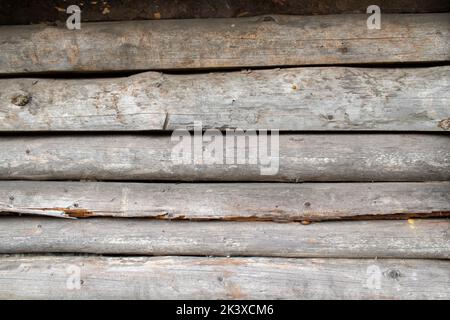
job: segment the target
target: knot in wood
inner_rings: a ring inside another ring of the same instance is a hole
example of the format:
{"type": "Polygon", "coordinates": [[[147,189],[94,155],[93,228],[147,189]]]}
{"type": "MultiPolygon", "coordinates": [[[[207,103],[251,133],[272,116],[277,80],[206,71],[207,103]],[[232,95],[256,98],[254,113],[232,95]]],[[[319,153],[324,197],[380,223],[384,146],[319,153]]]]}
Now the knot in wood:
{"type": "Polygon", "coordinates": [[[31,97],[27,95],[19,94],[17,95],[16,95],[11,99],[11,103],[18,106],[24,106],[29,103],[29,102],[31,99],[31,97]]]}

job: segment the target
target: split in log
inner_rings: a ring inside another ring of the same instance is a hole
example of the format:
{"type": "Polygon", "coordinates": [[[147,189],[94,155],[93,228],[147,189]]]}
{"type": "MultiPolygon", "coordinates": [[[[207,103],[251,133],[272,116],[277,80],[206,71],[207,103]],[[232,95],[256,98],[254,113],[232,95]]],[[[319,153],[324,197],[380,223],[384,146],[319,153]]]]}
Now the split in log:
{"type": "Polygon", "coordinates": [[[205,128],[275,129],[284,131],[329,130],[446,131],[450,128],[444,121],[450,121],[450,67],[391,69],[359,68],[304,68],[184,75],[172,75],[149,72],[123,78],[60,80],[38,79],[0,79],[0,131],[127,131],[192,129],[196,120],[205,128]]]}
{"type": "Polygon", "coordinates": [[[143,217],[173,220],[240,220],[313,221],[343,219],[374,219],[448,216],[450,212],[450,182],[402,183],[313,183],[295,184],[273,183],[186,183],[178,184],[164,183],[62,182],[2,181],[0,185],[0,211],[7,213],[79,218],[88,217],[143,217]]]}

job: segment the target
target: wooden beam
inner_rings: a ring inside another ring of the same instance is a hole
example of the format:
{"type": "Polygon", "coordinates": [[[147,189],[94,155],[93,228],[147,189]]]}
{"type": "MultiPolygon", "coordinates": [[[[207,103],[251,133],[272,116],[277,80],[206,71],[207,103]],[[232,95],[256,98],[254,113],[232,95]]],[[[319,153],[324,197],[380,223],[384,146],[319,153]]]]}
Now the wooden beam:
{"type": "Polygon", "coordinates": [[[442,125],[446,120],[450,122],[450,67],[393,69],[355,68],[307,68],[264,70],[255,70],[251,72],[240,72],[174,75],[149,72],[125,78],[58,80],[28,78],[24,79],[0,79],[0,131],[118,131],[192,129],[195,120],[201,122],[204,128],[277,129],[282,130],[371,130],[406,131],[435,131],[450,130],[450,125],[442,125]]]}
{"type": "Polygon", "coordinates": [[[450,262],[441,260],[403,260],[323,259],[242,258],[159,257],[118,257],[46,256],[0,256],[0,299],[218,299],[450,299],[450,262]]]}
{"type": "Polygon", "coordinates": [[[0,179],[63,180],[78,180],[82,179],[107,180],[236,181],[421,181],[435,181],[450,180],[450,150],[449,135],[429,134],[282,134],[273,136],[271,156],[266,157],[262,156],[267,147],[263,139],[259,140],[259,156],[255,145],[247,143],[228,143],[219,131],[215,137],[225,145],[229,145],[228,151],[224,149],[222,158],[217,152],[217,164],[212,164],[211,156],[213,147],[210,142],[203,142],[204,155],[202,159],[201,140],[191,149],[193,137],[172,138],[167,135],[68,135],[5,136],[0,137],[0,150],[2,150],[2,160],[0,164],[0,179]],[[179,154],[186,155],[197,155],[188,159],[180,158],[179,154]],[[256,165],[251,162],[252,155],[259,161],[256,165]],[[235,155],[244,158],[238,160],[235,155]],[[278,140],[279,149],[275,146],[278,140]]]}
{"type": "Polygon", "coordinates": [[[0,225],[0,252],[9,254],[26,253],[79,253],[137,255],[239,256],[363,258],[417,258],[450,259],[450,240],[446,233],[450,228],[450,219],[416,219],[392,221],[354,221],[324,222],[305,225],[298,223],[246,222],[212,222],[162,221],[143,219],[115,219],[107,218],[68,220],[64,219],[12,217],[2,217],[0,225]]]}
{"type": "Polygon", "coordinates": [[[450,214],[450,182],[404,183],[309,183],[299,184],[267,183],[184,183],[180,184],[166,183],[136,183],[66,182],[0,181],[0,211],[22,214],[58,216],[63,217],[148,217],[160,219],[215,220],[242,220],[311,221],[350,218],[383,218],[444,216],[450,214]]]}
{"type": "Polygon", "coordinates": [[[444,61],[450,60],[450,13],[408,15],[383,14],[381,30],[369,30],[367,26],[368,14],[316,16],[278,16],[224,19],[138,21],[83,23],[81,30],[68,30],[65,26],[57,27],[40,25],[22,26],[5,26],[0,28],[0,74],[15,74],[35,72],[69,72],[180,69],[228,68],[333,64],[347,64],[444,61]]]}
{"type": "MultiPolygon", "coordinates": [[[[272,14],[308,15],[319,14],[366,13],[366,8],[374,3],[369,0],[323,0],[319,1],[309,0],[258,1],[252,0],[185,0],[181,1],[173,0],[127,0],[126,2],[114,0],[104,1],[95,1],[71,0],[70,5],[78,5],[82,11],[81,18],[83,22],[90,21],[138,20],[149,19],[180,19],[203,18],[225,18],[272,14]]],[[[0,24],[20,24],[57,22],[65,22],[69,16],[65,10],[69,4],[62,0],[42,0],[38,2],[31,0],[21,0],[20,2],[12,0],[3,0],[0,9],[0,24]]],[[[383,13],[415,13],[438,12],[450,12],[450,5],[447,0],[430,0],[426,1],[412,0],[377,0],[377,4],[381,9],[383,13]]]]}

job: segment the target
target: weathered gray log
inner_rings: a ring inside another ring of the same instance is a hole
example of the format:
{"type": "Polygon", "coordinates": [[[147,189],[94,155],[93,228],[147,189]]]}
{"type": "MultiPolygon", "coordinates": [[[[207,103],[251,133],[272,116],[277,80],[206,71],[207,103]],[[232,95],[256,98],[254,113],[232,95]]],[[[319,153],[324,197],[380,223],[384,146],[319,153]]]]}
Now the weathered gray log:
{"type": "Polygon", "coordinates": [[[383,14],[381,29],[369,30],[367,24],[368,14],[317,16],[278,16],[224,19],[176,20],[83,23],[81,30],[69,30],[64,26],[58,27],[38,25],[26,26],[4,26],[0,28],[0,73],[7,74],[37,72],[103,71],[238,67],[283,66],[322,64],[446,61],[450,60],[450,13],[429,14],[383,14]]]}
{"type": "Polygon", "coordinates": [[[450,261],[436,260],[420,260],[408,259],[404,260],[326,259],[245,258],[155,257],[126,257],[38,256],[0,256],[0,299],[7,299],[264,299],[450,299],[450,261]]]}
{"type": "Polygon", "coordinates": [[[118,219],[104,218],[71,220],[46,218],[2,217],[0,221],[0,253],[78,253],[140,255],[234,256],[306,257],[367,258],[417,258],[450,259],[450,219],[417,219],[384,221],[354,221],[324,222],[305,225],[297,223],[249,222],[212,222],[162,221],[143,219],[118,219]]]}
{"type": "MultiPolygon", "coordinates": [[[[310,15],[317,14],[366,13],[366,8],[373,4],[373,0],[301,0],[264,1],[258,0],[170,0],[128,0],[124,2],[120,0],[94,1],[73,0],[68,3],[64,0],[23,0],[19,2],[15,0],[3,0],[0,9],[0,24],[24,24],[44,22],[65,22],[69,16],[65,9],[70,5],[77,5],[82,9],[81,21],[141,20],[146,19],[179,19],[202,18],[225,18],[271,14],[310,15]]],[[[376,0],[377,5],[381,7],[382,13],[411,13],[450,12],[450,3],[446,0],[376,0]]]]}
{"type": "Polygon", "coordinates": [[[225,143],[220,132],[213,142],[203,142],[203,152],[201,146],[202,142],[194,143],[193,150],[185,146],[195,138],[183,136],[181,142],[167,135],[73,135],[51,136],[4,136],[0,138],[0,149],[2,153],[2,160],[0,164],[0,179],[65,180],[93,179],[104,180],[237,181],[434,181],[450,180],[450,139],[448,135],[428,134],[283,134],[269,138],[271,151],[267,157],[262,154],[268,150],[264,140],[252,143],[225,143]],[[224,145],[228,145],[222,154],[212,152],[218,141],[222,141],[224,145]],[[275,147],[278,139],[279,150],[275,147]],[[188,159],[180,156],[193,156],[188,159]],[[259,144],[259,156],[256,144],[259,144]]]}
{"type": "Polygon", "coordinates": [[[159,183],[67,182],[0,181],[0,211],[22,214],[68,217],[109,217],[148,217],[161,219],[214,220],[243,220],[310,221],[350,218],[383,218],[445,216],[450,214],[450,182],[404,183],[315,183],[293,184],[271,183],[185,183],[179,184],[159,183]]]}
{"type": "Polygon", "coordinates": [[[123,78],[59,80],[41,79],[0,79],[0,131],[96,131],[171,130],[181,128],[192,128],[195,120],[201,122],[204,128],[278,129],[283,130],[346,130],[435,131],[450,130],[450,67],[393,69],[355,68],[306,68],[184,75],[167,75],[150,72],[123,78]]]}

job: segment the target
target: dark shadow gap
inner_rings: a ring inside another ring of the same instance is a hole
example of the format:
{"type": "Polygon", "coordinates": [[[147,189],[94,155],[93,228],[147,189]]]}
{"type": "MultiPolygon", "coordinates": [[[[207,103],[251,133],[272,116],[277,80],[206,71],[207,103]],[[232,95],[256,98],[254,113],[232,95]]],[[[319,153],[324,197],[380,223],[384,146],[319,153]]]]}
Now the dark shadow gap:
{"type": "MultiPolygon", "coordinates": [[[[135,131],[85,131],[3,131],[5,132],[0,131],[0,137],[31,137],[35,138],[56,136],[54,137],[67,137],[76,136],[81,138],[85,137],[108,136],[137,136],[160,137],[170,137],[174,130],[169,130],[165,131],[161,130],[135,131]]],[[[450,132],[444,131],[407,131],[357,130],[341,130],[337,131],[329,130],[319,130],[315,131],[309,130],[296,130],[288,131],[284,130],[279,132],[279,136],[288,135],[370,135],[397,135],[401,134],[406,135],[427,135],[450,136],[450,132]]],[[[222,133],[226,133],[226,129],[222,129],[218,128],[222,133]]],[[[268,129],[268,133],[277,129],[268,129]]],[[[251,130],[251,128],[247,128],[243,131],[251,130]]],[[[203,128],[203,132],[209,128],[203,128]]],[[[192,129],[187,130],[192,133],[192,129]]],[[[256,129],[257,133],[260,129],[256,129]]],[[[234,128],[230,128],[231,131],[234,128]]]]}
{"type": "Polygon", "coordinates": [[[127,77],[146,72],[158,72],[166,74],[172,74],[176,75],[189,74],[219,73],[226,72],[239,72],[243,70],[259,70],[282,69],[302,68],[321,67],[343,67],[366,68],[423,68],[445,66],[450,66],[450,61],[432,61],[430,62],[409,62],[387,63],[368,63],[364,64],[358,63],[353,64],[349,63],[343,64],[316,64],[294,65],[272,65],[248,67],[231,67],[209,68],[196,68],[174,69],[150,69],[128,70],[95,71],[87,72],[81,72],[77,71],[65,72],[27,72],[8,74],[0,74],[0,79],[23,78],[45,78],[66,80],[75,79],[110,78],[123,77],[127,77]]]}

